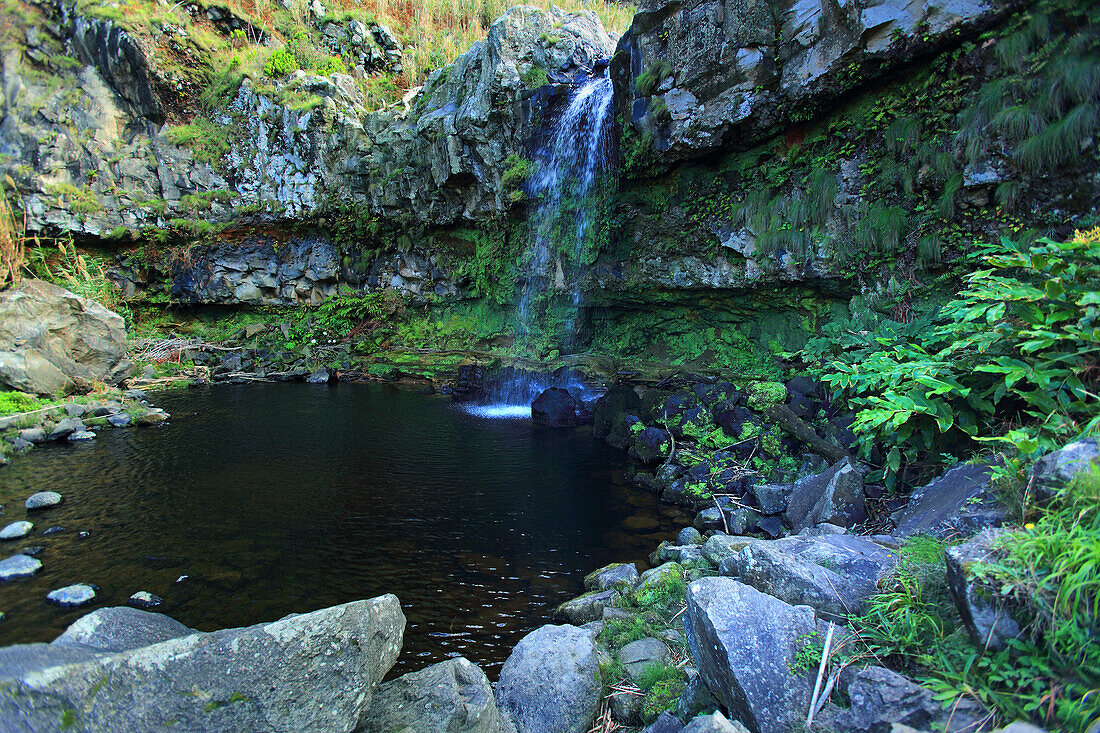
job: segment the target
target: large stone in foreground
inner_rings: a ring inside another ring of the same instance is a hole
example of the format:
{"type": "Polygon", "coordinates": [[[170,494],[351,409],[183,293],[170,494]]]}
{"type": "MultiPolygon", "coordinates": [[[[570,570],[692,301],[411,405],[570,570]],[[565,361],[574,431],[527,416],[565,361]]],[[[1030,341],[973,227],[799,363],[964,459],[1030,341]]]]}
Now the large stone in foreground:
{"type": "Polygon", "coordinates": [[[120,652],[151,645],[196,633],[194,630],[167,616],[127,607],[109,607],[99,609],[83,616],[72,624],[52,642],[51,646],[66,645],[104,652],[120,652]]]}
{"type": "Polygon", "coordinates": [[[797,728],[804,721],[813,682],[807,673],[792,673],[790,666],[807,635],[817,630],[813,610],[804,606],[792,606],[733,579],[708,577],[693,582],[688,586],[685,631],[700,674],[710,690],[734,716],[755,733],[786,733],[797,728]]]}
{"type": "Polygon", "coordinates": [[[116,385],[128,375],[131,365],[126,356],[126,337],[124,319],[93,300],[83,298],[56,285],[38,280],[29,280],[19,287],[0,294],[0,385],[26,392],[57,396],[75,391],[86,391],[96,382],[116,385]]]}
{"type": "Polygon", "coordinates": [[[363,733],[389,733],[406,730],[422,733],[499,733],[504,730],[501,716],[488,680],[480,667],[459,656],[379,685],[374,694],[369,711],[363,724],[359,729],[363,733]]]}
{"type": "Polygon", "coordinates": [[[497,687],[497,698],[503,712],[510,717],[519,733],[587,733],[598,710],[602,689],[594,631],[567,625],[546,625],[532,632],[523,638],[503,665],[497,687]]]}
{"type": "Polygon", "coordinates": [[[945,555],[948,589],[969,634],[976,645],[996,649],[1004,648],[1010,639],[1020,637],[1022,633],[1021,627],[1012,617],[1006,598],[996,593],[997,587],[990,588],[984,580],[982,571],[993,561],[1002,559],[1004,553],[996,548],[999,537],[1006,531],[988,529],[961,544],[947,548],[945,555]]]}
{"type": "Polygon", "coordinates": [[[865,470],[850,459],[846,459],[819,474],[798,480],[791,486],[785,515],[788,522],[796,531],[823,523],[829,523],[841,526],[851,526],[866,519],[864,487],[865,470]]]}
{"type": "Polygon", "coordinates": [[[82,645],[64,643],[20,645],[0,649],[0,684],[6,691],[0,698],[0,720],[6,721],[8,731],[108,730],[117,733],[157,730],[216,731],[352,731],[370,703],[371,691],[395,662],[400,649],[405,622],[397,597],[386,595],[250,627],[188,635],[119,653],[99,652],[82,645]]]}

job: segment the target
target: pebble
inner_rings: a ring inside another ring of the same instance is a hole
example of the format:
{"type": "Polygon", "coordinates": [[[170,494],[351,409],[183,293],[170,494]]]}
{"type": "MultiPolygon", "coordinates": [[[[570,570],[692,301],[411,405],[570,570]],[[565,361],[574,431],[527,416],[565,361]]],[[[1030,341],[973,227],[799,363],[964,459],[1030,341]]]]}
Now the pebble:
{"type": "Polygon", "coordinates": [[[88,531],[80,531],[77,536],[79,539],[83,539],[88,537],[92,534],[88,531]]]}
{"type": "Polygon", "coordinates": [[[130,605],[138,608],[145,609],[153,608],[161,605],[164,602],[162,598],[148,591],[140,591],[133,594],[128,601],[130,605]]]}
{"type": "Polygon", "coordinates": [[[28,510],[34,510],[48,508],[62,504],[63,498],[59,493],[51,491],[45,491],[43,492],[38,492],[32,495],[26,500],[25,505],[28,510]]]}
{"type": "Polygon", "coordinates": [[[179,583],[188,578],[190,577],[187,574],[179,576],[175,582],[179,583]]]}
{"type": "Polygon", "coordinates": [[[11,523],[0,529],[0,540],[9,540],[20,539],[27,536],[33,529],[33,523],[28,521],[17,521],[11,523]]]}
{"type": "Polygon", "coordinates": [[[75,608],[89,603],[96,598],[96,588],[89,584],[74,584],[54,590],[47,594],[47,601],[65,608],[75,608]]]}
{"type": "Polygon", "coordinates": [[[42,563],[38,560],[23,554],[17,554],[0,561],[0,581],[8,581],[18,579],[31,577],[41,569],[42,563]]]}
{"type": "Polygon", "coordinates": [[[48,535],[64,532],[64,527],[60,526],[52,526],[43,531],[42,534],[43,536],[48,535]]]}

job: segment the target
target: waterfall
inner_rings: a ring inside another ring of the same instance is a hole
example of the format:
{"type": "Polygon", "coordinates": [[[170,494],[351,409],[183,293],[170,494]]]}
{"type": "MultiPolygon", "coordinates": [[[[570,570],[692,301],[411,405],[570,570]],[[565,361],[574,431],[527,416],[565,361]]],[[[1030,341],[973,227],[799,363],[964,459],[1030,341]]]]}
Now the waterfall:
{"type": "Polygon", "coordinates": [[[611,148],[611,136],[608,124],[613,98],[613,86],[606,69],[602,75],[592,78],[575,91],[557,122],[554,133],[539,155],[538,168],[528,188],[534,202],[531,210],[530,227],[532,243],[527,280],[518,309],[523,331],[529,336],[536,325],[536,299],[566,290],[566,267],[560,267],[562,258],[567,258],[568,278],[571,282],[572,300],[563,335],[566,347],[572,345],[577,317],[582,300],[580,277],[583,265],[591,265],[595,258],[597,233],[593,230],[595,207],[599,205],[603,181],[600,175],[607,172],[611,148]]]}

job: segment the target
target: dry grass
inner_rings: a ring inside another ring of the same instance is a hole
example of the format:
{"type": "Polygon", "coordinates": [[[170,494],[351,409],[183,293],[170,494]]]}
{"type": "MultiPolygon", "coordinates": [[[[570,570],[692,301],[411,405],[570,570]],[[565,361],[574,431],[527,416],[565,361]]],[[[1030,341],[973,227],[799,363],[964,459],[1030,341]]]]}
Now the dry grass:
{"type": "Polygon", "coordinates": [[[14,212],[9,203],[4,189],[0,185],[0,291],[19,284],[26,259],[25,239],[26,225],[25,215],[14,212]]]}

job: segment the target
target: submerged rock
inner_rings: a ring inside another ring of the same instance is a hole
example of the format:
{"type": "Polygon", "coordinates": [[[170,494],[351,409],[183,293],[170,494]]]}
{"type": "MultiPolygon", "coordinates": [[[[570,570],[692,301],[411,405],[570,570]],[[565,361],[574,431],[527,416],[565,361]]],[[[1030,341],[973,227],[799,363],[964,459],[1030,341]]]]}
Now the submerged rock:
{"type": "Polygon", "coordinates": [[[597,713],[603,689],[597,656],[594,632],[576,627],[547,625],[533,631],[520,641],[502,667],[497,688],[497,697],[502,710],[510,717],[519,733],[587,733],[597,713]]]}
{"type": "Polygon", "coordinates": [[[34,524],[28,521],[17,521],[11,523],[0,529],[0,540],[11,540],[24,538],[32,531],[34,524]]]}
{"type": "Polygon", "coordinates": [[[24,554],[17,554],[0,561],[0,582],[5,582],[13,580],[31,577],[41,569],[42,563],[36,559],[24,554]]]}
{"type": "MultiPolygon", "coordinates": [[[[26,499],[25,506],[27,510],[36,510],[48,508],[56,506],[62,503],[63,498],[59,493],[51,491],[44,491],[33,494],[26,499]]],[[[55,528],[46,529],[46,533],[48,533],[55,528]]]]}
{"type": "Polygon", "coordinates": [[[153,608],[163,604],[163,599],[155,594],[147,591],[139,591],[130,596],[128,601],[129,605],[141,609],[153,608]]]}
{"type": "Polygon", "coordinates": [[[115,653],[92,650],[75,644],[31,644],[0,648],[0,684],[8,691],[0,699],[0,720],[19,721],[27,731],[57,731],[64,727],[76,730],[144,731],[170,729],[193,731],[353,731],[368,708],[374,686],[381,681],[398,657],[405,621],[396,597],[390,595],[354,602],[251,627],[185,635],[150,645],[115,653]]]}
{"type": "Polygon", "coordinates": [[[96,590],[94,586],[87,584],[74,584],[50,591],[46,597],[47,601],[66,609],[80,607],[93,601],[96,597],[96,590]]]}
{"type": "Polygon", "coordinates": [[[363,733],[391,733],[395,731],[414,731],[418,733],[501,733],[503,724],[490,683],[481,668],[459,656],[381,684],[375,691],[364,722],[357,731],[363,733]]]}

